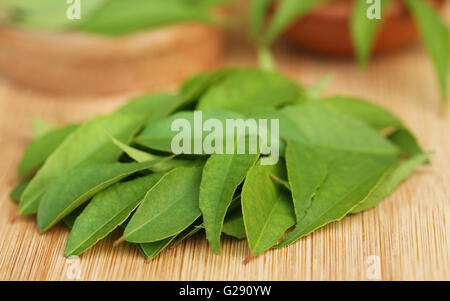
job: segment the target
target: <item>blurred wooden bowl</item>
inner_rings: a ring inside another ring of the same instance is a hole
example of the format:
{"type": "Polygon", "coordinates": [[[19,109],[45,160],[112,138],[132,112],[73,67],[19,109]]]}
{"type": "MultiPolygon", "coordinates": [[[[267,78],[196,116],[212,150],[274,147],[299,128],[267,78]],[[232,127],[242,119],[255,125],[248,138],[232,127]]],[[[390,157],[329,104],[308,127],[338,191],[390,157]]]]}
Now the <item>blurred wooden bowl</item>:
{"type": "MultiPolygon", "coordinates": [[[[312,51],[330,55],[354,55],[354,50],[350,30],[350,19],[352,11],[352,4],[353,0],[338,0],[319,6],[306,16],[298,20],[285,32],[284,37],[293,43],[301,47],[312,51]]],[[[418,40],[418,31],[413,19],[401,2],[397,1],[391,4],[385,16],[374,47],[374,54],[376,54],[401,48],[418,40]]],[[[445,1],[443,0],[427,0],[434,6],[438,8],[442,7],[445,1]]]]}
{"type": "Polygon", "coordinates": [[[197,72],[213,67],[221,57],[223,45],[223,33],[221,28],[198,23],[188,23],[121,37],[106,37],[75,33],[46,33],[27,31],[0,24],[0,76],[26,87],[52,93],[76,95],[109,94],[127,92],[139,93],[151,90],[158,86],[182,80],[197,72]]]}

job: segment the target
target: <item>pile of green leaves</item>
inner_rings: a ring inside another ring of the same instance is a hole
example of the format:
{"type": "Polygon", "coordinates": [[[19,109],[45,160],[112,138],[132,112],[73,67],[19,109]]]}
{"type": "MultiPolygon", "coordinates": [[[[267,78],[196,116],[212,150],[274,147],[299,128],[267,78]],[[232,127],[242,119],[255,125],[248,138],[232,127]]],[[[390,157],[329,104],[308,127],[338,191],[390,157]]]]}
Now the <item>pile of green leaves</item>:
{"type": "Polygon", "coordinates": [[[226,1],[222,0],[171,0],[167,1],[155,0],[81,0],[81,20],[72,20],[67,17],[67,11],[70,5],[64,0],[0,0],[0,9],[8,10],[9,22],[18,26],[41,30],[62,31],[75,30],[104,35],[124,35],[147,29],[151,29],[182,22],[197,21],[211,23],[216,21],[211,12],[212,7],[226,1]]]}
{"type": "Polygon", "coordinates": [[[370,102],[346,97],[317,97],[320,85],[308,91],[277,73],[255,69],[227,69],[199,75],[188,80],[177,93],[150,95],[133,100],[109,115],[95,117],[82,123],[55,128],[43,122],[33,122],[36,138],[26,150],[19,167],[19,174],[26,179],[11,194],[12,199],[19,201],[19,214],[37,214],[37,223],[41,232],[46,232],[61,220],[72,228],[64,255],[79,255],[117,228],[123,231],[123,240],[136,244],[147,258],[153,258],[169,245],[195,235],[205,233],[213,251],[219,254],[221,234],[247,240],[253,255],[258,255],[271,248],[286,246],[327,224],[375,206],[409,176],[417,165],[427,162],[430,154],[423,151],[412,134],[395,116],[370,102]],[[242,154],[184,155],[176,156],[171,153],[171,141],[177,133],[171,130],[172,120],[179,118],[193,119],[194,110],[202,110],[205,119],[248,118],[278,118],[280,123],[281,157],[277,165],[260,165],[261,155],[242,154]]]}
{"type": "MultiPolygon", "coordinates": [[[[304,16],[317,6],[333,0],[280,0],[278,5],[274,14],[267,26],[265,21],[267,17],[268,9],[278,0],[253,0],[252,3],[249,25],[250,34],[253,39],[259,46],[263,55],[273,41],[291,25],[295,20],[304,16]]],[[[439,81],[442,98],[445,102],[448,98],[448,78],[450,58],[450,40],[448,27],[439,17],[431,6],[426,1],[420,0],[402,0],[412,15],[416,22],[425,45],[433,62],[439,81]]],[[[383,18],[380,20],[374,19],[372,20],[367,17],[367,11],[370,5],[366,0],[354,0],[354,6],[350,25],[350,29],[356,54],[360,65],[365,67],[370,57],[372,48],[383,18]]],[[[381,0],[382,12],[386,11],[393,0],[381,0]]]]}

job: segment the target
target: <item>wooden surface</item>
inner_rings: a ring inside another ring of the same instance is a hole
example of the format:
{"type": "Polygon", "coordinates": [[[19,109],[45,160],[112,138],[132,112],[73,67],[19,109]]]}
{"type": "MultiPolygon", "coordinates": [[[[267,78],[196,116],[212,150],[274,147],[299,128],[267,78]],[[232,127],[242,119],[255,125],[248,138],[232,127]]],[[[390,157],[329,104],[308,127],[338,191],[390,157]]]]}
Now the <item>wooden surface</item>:
{"type": "MultiPolygon", "coordinates": [[[[79,261],[67,261],[62,252],[69,232],[62,224],[44,235],[39,235],[34,216],[20,218],[12,225],[10,220],[18,207],[8,199],[8,193],[16,182],[16,167],[24,149],[31,139],[30,118],[39,117],[59,124],[81,120],[101,112],[109,112],[127,99],[129,94],[99,99],[63,98],[40,94],[11,85],[0,79],[0,228],[0,280],[70,280],[79,267],[81,280],[364,280],[378,277],[370,271],[377,270],[376,257],[380,263],[380,279],[385,280],[450,280],[450,108],[445,109],[445,114],[439,113],[439,94],[431,63],[420,45],[415,45],[402,51],[376,58],[365,72],[358,71],[352,60],[321,57],[300,52],[280,42],[275,50],[279,67],[284,73],[309,86],[329,71],[336,75],[327,89],[327,94],[336,93],[364,97],[379,103],[400,116],[418,137],[420,142],[426,149],[435,150],[431,165],[420,168],[389,197],[377,207],[364,213],[349,216],[340,221],[327,226],[287,248],[267,252],[245,266],[241,262],[250,253],[246,242],[224,238],[221,256],[214,255],[203,238],[191,239],[164,252],[155,260],[146,262],[135,247],[125,243],[117,248],[111,246],[121,233],[115,232],[80,257],[79,261]]],[[[237,33],[229,36],[225,65],[255,65],[254,51],[237,33]]],[[[175,89],[177,83],[159,89],[175,89]]]]}

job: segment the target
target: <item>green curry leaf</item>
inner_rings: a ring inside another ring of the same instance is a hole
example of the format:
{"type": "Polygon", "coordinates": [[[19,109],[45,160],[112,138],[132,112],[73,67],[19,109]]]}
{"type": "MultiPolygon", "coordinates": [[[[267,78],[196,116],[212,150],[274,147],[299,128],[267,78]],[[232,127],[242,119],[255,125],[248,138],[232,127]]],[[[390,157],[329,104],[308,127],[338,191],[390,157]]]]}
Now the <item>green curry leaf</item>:
{"type": "Polygon", "coordinates": [[[202,167],[191,167],[189,168],[181,167],[168,172],[146,195],[142,203],[128,224],[124,232],[125,239],[130,242],[145,243],[159,241],[173,236],[181,232],[193,223],[201,214],[198,203],[199,191],[202,171],[202,167]]]}
{"type": "Polygon", "coordinates": [[[277,37],[293,23],[296,19],[301,17],[308,13],[310,10],[318,5],[326,2],[331,0],[301,0],[303,1],[295,0],[282,0],[279,5],[269,25],[266,35],[266,43],[269,44],[273,42],[277,37]]]}
{"type": "Polygon", "coordinates": [[[176,237],[177,236],[173,236],[159,241],[148,243],[141,243],[137,244],[139,248],[146,258],[147,259],[153,259],[161,253],[169,244],[173,242],[176,237]]]}
{"type": "Polygon", "coordinates": [[[31,177],[30,179],[26,179],[17,184],[10,193],[10,199],[15,202],[19,202],[23,193],[23,192],[29,184],[31,180],[31,177]]]}
{"type": "Polygon", "coordinates": [[[183,0],[172,0],[168,1],[152,0],[129,0],[125,1],[119,0],[107,0],[102,8],[87,18],[78,26],[81,30],[106,35],[121,35],[128,34],[146,29],[150,29],[169,25],[182,22],[195,21],[210,22],[214,21],[207,6],[183,0]]]}
{"type": "Polygon", "coordinates": [[[69,125],[59,129],[50,130],[43,134],[30,144],[25,151],[24,155],[19,165],[18,171],[20,176],[25,175],[35,170],[41,166],[45,161],[65,139],[69,135],[78,128],[78,125],[69,125]]]}
{"type": "Polygon", "coordinates": [[[336,96],[315,100],[312,103],[322,105],[329,109],[352,117],[356,119],[360,120],[369,125],[376,130],[381,131],[391,127],[398,128],[404,127],[403,126],[402,122],[396,117],[388,111],[373,103],[355,98],[336,96]]]}
{"type": "Polygon", "coordinates": [[[77,30],[104,35],[119,35],[130,34],[140,31],[174,24],[182,22],[197,21],[210,23],[216,20],[210,10],[213,6],[219,5],[226,1],[204,0],[172,0],[168,1],[152,0],[80,0],[80,18],[69,18],[68,14],[74,3],[67,3],[63,0],[0,0],[0,6],[5,6],[12,11],[12,17],[8,21],[15,25],[32,29],[58,31],[77,30]]]}
{"type": "Polygon", "coordinates": [[[249,34],[252,39],[258,43],[263,33],[264,25],[265,19],[266,21],[268,11],[270,6],[273,1],[271,0],[251,0],[251,3],[249,19],[249,34]]]}
{"type": "Polygon", "coordinates": [[[434,63],[438,76],[441,89],[441,93],[443,100],[447,100],[448,92],[448,82],[447,82],[450,64],[450,37],[448,28],[444,22],[440,20],[438,16],[432,8],[425,1],[405,0],[405,2],[415,19],[417,23],[426,47],[434,63]]]}
{"type": "Polygon", "coordinates": [[[269,107],[270,108],[275,108],[292,102],[300,95],[301,91],[297,84],[276,73],[253,69],[243,69],[234,72],[223,80],[212,87],[201,97],[196,109],[201,110],[227,110],[242,113],[246,113],[256,109],[269,107]]]}
{"type": "Polygon", "coordinates": [[[282,168],[280,163],[272,166],[262,165],[257,162],[249,172],[244,183],[242,194],[242,208],[243,216],[248,242],[253,255],[259,255],[276,244],[284,234],[286,230],[295,224],[295,217],[289,193],[280,185],[276,184],[271,180],[270,175],[282,173],[282,168]]]}
{"type": "Polygon", "coordinates": [[[220,254],[220,235],[222,231],[223,224],[227,210],[230,205],[237,186],[243,181],[248,171],[255,163],[259,156],[257,155],[227,155],[215,154],[209,158],[204,167],[200,188],[199,205],[203,215],[203,222],[208,240],[212,249],[216,254],[220,254]]]}
{"type": "MultiPolygon", "coordinates": [[[[370,58],[371,51],[381,23],[381,19],[371,19],[367,17],[367,12],[369,5],[366,0],[355,0],[351,20],[351,25],[350,27],[356,55],[361,66],[365,66],[370,58]]],[[[381,11],[382,15],[392,0],[381,0],[381,11]]]]}
{"type": "Polygon", "coordinates": [[[52,124],[48,122],[37,118],[33,118],[31,122],[33,135],[35,139],[37,139],[47,133],[55,129],[55,126],[52,124]]]}

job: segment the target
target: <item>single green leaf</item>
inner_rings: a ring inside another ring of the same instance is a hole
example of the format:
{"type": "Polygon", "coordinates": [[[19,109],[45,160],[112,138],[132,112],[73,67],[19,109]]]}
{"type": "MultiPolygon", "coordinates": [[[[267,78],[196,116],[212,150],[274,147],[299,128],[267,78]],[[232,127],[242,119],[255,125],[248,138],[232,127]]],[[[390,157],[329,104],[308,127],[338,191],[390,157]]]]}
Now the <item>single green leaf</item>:
{"type": "Polygon", "coordinates": [[[439,79],[442,97],[444,101],[447,101],[448,93],[448,78],[450,58],[450,37],[448,27],[439,17],[430,5],[426,1],[408,0],[404,0],[405,3],[414,17],[417,23],[423,40],[433,61],[439,79]]]}
{"type": "Polygon", "coordinates": [[[143,162],[163,158],[160,156],[154,155],[150,153],[137,149],[126,144],[118,140],[111,136],[111,138],[115,145],[118,147],[131,158],[138,162],[143,162]]]}
{"type": "Polygon", "coordinates": [[[259,43],[259,40],[262,36],[264,29],[264,24],[267,17],[269,8],[273,1],[271,0],[251,0],[250,13],[248,25],[249,27],[249,34],[252,40],[259,43]]]}
{"type": "Polygon", "coordinates": [[[403,124],[398,118],[386,110],[372,103],[360,99],[336,96],[317,100],[313,102],[322,105],[330,109],[362,121],[373,128],[378,131],[389,130],[394,132],[387,137],[390,141],[403,151],[411,155],[419,154],[424,152],[419,145],[416,139],[408,129],[403,124]]]}
{"type": "Polygon", "coordinates": [[[352,117],[362,121],[376,130],[381,131],[390,128],[400,128],[404,126],[401,121],[391,113],[379,106],[373,103],[356,98],[338,96],[334,96],[321,99],[313,100],[312,103],[322,105],[329,109],[352,117]]]}
{"type": "Polygon", "coordinates": [[[256,256],[262,253],[276,244],[284,234],[286,230],[295,224],[295,216],[290,196],[288,192],[280,185],[273,182],[270,177],[271,174],[280,174],[282,167],[280,163],[276,165],[260,165],[258,161],[249,172],[244,183],[242,194],[242,209],[247,238],[252,254],[256,256]]]}
{"type": "Polygon", "coordinates": [[[137,245],[143,254],[146,258],[147,259],[153,259],[159,255],[166,247],[170,245],[176,237],[177,236],[173,236],[159,241],[148,243],[141,243],[137,244],[137,245]]]}
{"type": "Polygon", "coordinates": [[[213,18],[209,12],[208,7],[194,1],[176,0],[165,1],[155,0],[129,0],[125,1],[119,0],[109,0],[94,14],[84,19],[78,27],[84,31],[107,35],[121,35],[128,34],[146,29],[154,28],[182,22],[195,21],[212,22],[213,18]]]}
{"type": "Polygon", "coordinates": [[[259,67],[260,67],[262,71],[269,72],[274,72],[276,69],[276,64],[274,60],[273,56],[269,48],[265,46],[262,46],[258,48],[258,57],[259,67]]]}
{"type": "Polygon", "coordinates": [[[292,141],[288,143],[286,154],[286,163],[288,174],[290,191],[292,191],[293,199],[297,223],[300,223],[307,213],[316,194],[327,177],[329,171],[327,163],[320,154],[314,151],[314,149],[297,142],[292,141]]]}
{"type": "Polygon", "coordinates": [[[159,241],[173,236],[179,233],[191,225],[201,214],[198,203],[200,183],[202,171],[202,167],[193,167],[187,168],[181,167],[168,172],[146,195],[144,200],[128,224],[124,232],[125,239],[130,242],[145,243],[159,241]]]}
{"type": "Polygon", "coordinates": [[[227,110],[242,113],[246,113],[256,109],[269,107],[274,108],[293,102],[301,93],[299,86],[295,83],[277,73],[265,71],[257,69],[242,69],[234,72],[223,80],[212,87],[202,96],[197,106],[197,110],[227,110]]]}
{"type": "Polygon", "coordinates": [[[417,140],[410,131],[404,128],[402,128],[389,135],[388,139],[393,143],[402,151],[406,153],[410,156],[414,156],[419,155],[424,153],[423,149],[418,144],[417,140]]]}
{"type": "Polygon", "coordinates": [[[119,148],[115,147],[108,134],[113,136],[121,141],[130,141],[135,134],[145,123],[157,120],[169,114],[173,111],[181,104],[179,97],[173,95],[163,94],[158,94],[138,98],[130,102],[115,112],[109,115],[96,117],[84,123],[67,137],[63,142],[48,158],[24,192],[19,207],[19,213],[24,214],[29,214],[36,213],[38,208],[40,199],[51,182],[62,175],[76,168],[92,164],[111,163],[117,161],[122,151],[119,148]]]}
{"type": "Polygon", "coordinates": [[[161,178],[164,174],[153,174],[126,182],[116,184],[106,189],[95,195],[91,201],[76,220],[68,240],[64,254],[67,256],[81,254],[107,235],[124,222],[137,207],[143,199],[145,195],[161,178]]]}
{"type": "Polygon", "coordinates": [[[37,139],[44,135],[45,134],[55,129],[55,126],[52,124],[40,119],[34,118],[33,118],[31,123],[32,125],[32,130],[34,138],[37,139]]]}
{"type": "MultiPolygon", "coordinates": [[[[210,132],[206,131],[203,131],[203,125],[201,121],[197,121],[200,123],[194,123],[196,112],[190,111],[179,112],[146,127],[138,137],[136,137],[135,142],[143,146],[156,150],[168,152],[172,153],[172,143],[175,137],[183,134],[189,134],[190,138],[183,135],[186,139],[182,139],[183,144],[184,142],[189,143],[190,154],[203,154],[204,149],[198,151],[195,151],[194,147],[196,139],[201,139],[203,142],[210,132]],[[172,126],[176,120],[185,120],[182,128],[172,130],[172,126]],[[202,131],[201,136],[195,134],[195,129],[199,129],[202,131]]],[[[201,111],[203,121],[210,119],[216,119],[220,120],[222,125],[225,125],[227,119],[242,119],[242,116],[236,113],[225,111],[213,110],[201,111]]],[[[226,139],[225,134],[222,139],[226,139]]],[[[222,134],[224,129],[223,128],[221,132],[222,134]]],[[[220,129],[214,129],[218,131],[220,129]]]]}
{"type": "MultiPolygon", "coordinates": [[[[76,27],[80,24],[80,20],[68,18],[68,10],[72,4],[61,0],[0,0],[0,5],[4,5],[15,10],[12,21],[16,25],[34,29],[60,31],[76,27]]],[[[80,0],[81,16],[81,20],[87,18],[104,4],[107,0],[80,0]]]]}
{"type": "Polygon", "coordinates": [[[238,185],[241,184],[250,168],[254,165],[260,155],[235,155],[213,154],[208,160],[204,167],[200,188],[199,205],[203,215],[203,223],[205,227],[207,238],[214,253],[220,254],[220,237],[222,230],[223,224],[227,210],[231,203],[235,192],[238,185]]]}
{"type": "Polygon", "coordinates": [[[201,230],[202,230],[202,227],[191,225],[180,233],[171,237],[159,241],[147,243],[141,243],[137,244],[139,248],[146,258],[147,259],[153,259],[157,256],[174,241],[174,244],[179,243],[184,240],[193,236],[201,230]]]}
{"type": "Polygon", "coordinates": [[[180,90],[180,94],[185,100],[186,104],[196,103],[202,95],[208,91],[208,89],[217,84],[232,74],[237,70],[235,69],[222,69],[212,72],[207,72],[201,73],[192,77],[185,81],[180,90]]]}
{"type": "Polygon", "coordinates": [[[331,82],[334,77],[334,73],[327,73],[327,74],[321,77],[306,93],[306,97],[310,99],[315,99],[319,97],[323,92],[328,84],[331,82]]]}
{"type": "Polygon", "coordinates": [[[116,163],[86,166],[67,173],[51,183],[44,195],[38,209],[37,218],[39,228],[43,233],[72,211],[90,199],[97,193],[130,175],[143,170],[147,169],[153,165],[161,162],[161,159],[152,161],[140,163],[116,163]]]}
{"type": "Polygon", "coordinates": [[[151,123],[156,121],[170,114],[183,105],[187,101],[183,97],[177,94],[171,93],[161,93],[157,94],[151,94],[142,96],[134,99],[125,103],[123,106],[116,110],[115,114],[130,114],[135,115],[135,118],[139,119],[144,119],[147,123],[151,123]]]}
{"type": "Polygon", "coordinates": [[[182,22],[193,21],[211,22],[216,20],[208,10],[213,6],[222,4],[227,1],[201,0],[172,0],[168,1],[152,0],[79,0],[80,18],[68,18],[70,11],[78,3],[70,3],[63,0],[0,0],[0,5],[5,6],[13,11],[9,21],[16,25],[34,29],[60,31],[72,29],[79,29],[94,33],[106,35],[115,35],[130,34],[141,30],[169,25],[182,22]]]}
{"type": "Polygon", "coordinates": [[[269,25],[266,36],[266,44],[270,44],[284,31],[297,19],[305,15],[318,5],[319,5],[331,0],[282,0],[279,5],[269,25]]]}
{"type": "Polygon", "coordinates": [[[41,166],[46,160],[68,136],[78,128],[78,125],[69,125],[62,128],[58,129],[51,130],[39,137],[28,146],[23,156],[19,165],[18,172],[20,176],[25,175],[35,170],[41,166]]]}
{"type": "MultiPolygon", "coordinates": [[[[370,19],[367,14],[370,5],[374,5],[364,0],[356,0],[353,5],[353,9],[350,24],[350,28],[355,51],[360,65],[365,66],[369,60],[381,23],[382,19],[370,19]]],[[[381,6],[381,14],[384,15],[384,13],[391,2],[391,0],[381,0],[380,4],[381,6]]]]}
{"type": "Polygon", "coordinates": [[[374,207],[380,203],[385,197],[392,193],[399,184],[411,175],[416,166],[426,163],[430,157],[431,153],[421,153],[402,162],[397,163],[397,164],[387,171],[385,175],[381,178],[379,182],[376,186],[363,201],[356,205],[351,211],[351,213],[357,213],[374,207]]]}
{"type": "Polygon", "coordinates": [[[10,199],[15,202],[18,203],[20,200],[23,193],[23,192],[29,184],[32,179],[30,178],[31,179],[26,179],[22,181],[18,184],[16,186],[10,193],[10,199]]]}
{"type": "Polygon", "coordinates": [[[294,106],[286,107],[281,110],[282,114],[292,122],[296,128],[291,130],[286,138],[291,141],[295,140],[311,147],[318,147],[332,151],[337,151],[360,152],[374,154],[398,155],[399,151],[396,146],[389,141],[379,133],[361,121],[326,108],[318,104],[308,104],[306,105],[294,106]]]}

